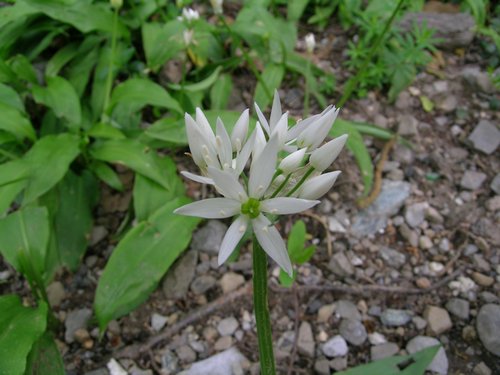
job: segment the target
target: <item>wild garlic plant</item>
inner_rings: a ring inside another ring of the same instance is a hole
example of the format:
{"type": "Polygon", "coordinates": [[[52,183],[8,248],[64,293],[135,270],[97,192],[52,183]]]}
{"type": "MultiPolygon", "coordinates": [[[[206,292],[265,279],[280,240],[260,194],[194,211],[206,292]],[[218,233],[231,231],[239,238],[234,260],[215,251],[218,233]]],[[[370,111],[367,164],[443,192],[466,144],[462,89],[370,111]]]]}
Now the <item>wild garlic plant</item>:
{"type": "Polygon", "coordinates": [[[270,321],[267,300],[267,262],[265,252],[288,274],[292,277],[293,269],[285,243],[273,222],[277,220],[277,215],[296,214],[311,208],[319,203],[318,199],[331,189],[341,171],[325,172],[337,157],[345,144],[348,135],[343,135],[323,144],[338,114],[338,110],[331,105],[321,113],[300,121],[289,129],[288,112],[283,113],[279,97],[276,91],[269,120],[263,114],[256,103],[255,108],[258,120],[253,131],[249,136],[249,109],[243,111],[230,135],[221,120],[217,119],[215,134],[203,112],[198,107],[194,120],[189,114],[185,114],[186,128],[191,157],[202,173],[181,172],[183,176],[197,182],[213,186],[222,197],[210,198],[185,205],[175,210],[177,214],[213,219],[235,218],[223,239],[218,257],[219,266],[227,260],[248,230],[253,231],[254,304],[259,342],[261,368],[262,374],[275,374],[270,321]],[[249,172],[244,168],[249,164],[249,172]]]}

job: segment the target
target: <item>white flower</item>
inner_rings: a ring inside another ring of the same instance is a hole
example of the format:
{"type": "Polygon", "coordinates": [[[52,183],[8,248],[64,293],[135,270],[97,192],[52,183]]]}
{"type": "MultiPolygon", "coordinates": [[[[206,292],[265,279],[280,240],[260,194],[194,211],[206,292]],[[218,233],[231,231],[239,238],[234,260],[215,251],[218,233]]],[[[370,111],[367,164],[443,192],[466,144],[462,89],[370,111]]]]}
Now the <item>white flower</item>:
{"type": "Polygon", "coordinates": [[[331,188],[335,182],[338,176],[342,172],[338,171],[333,171],[335,172],[331,172],[316,176],[306,181],[300,190],[299,194],[299,198],[312,200],[313,199],[317,199],[327,193],[331,188]]]}
{"type": "Polygon", "coordinates": [[[348,138],[347,134],[345,134],[332,140],[322,146],[314,151],[313,151],[309,160],[310,163],[316,170],[321,172],[327,169],[335,160],[343,148],[348,138]]]}
{"type": "Polygon", "coordinates": [[[200,16],[199,17],[199,12],[191,8],[183,8],[182,12],[182,16],[178,17],[177,19],[183,21],[181,20],[186,20],[188,23],[194,20],[198,20],[200,16]]]}
{"type": "Polygon", "coordinates": [[[282,197],[268,198],[264,196],[271,183],[275,170],[278,147],[278,139],[275,135],[268,142],[258,158],[252,162],[248,184],[248,192],[244,189],[234,174],[208,166],[208,175],[212,179],[217,190],[225,198],[211,198],[189,204],[177,209],[174,213],[211,219],[237,216],[236,220],[230,226],[222,242],[218,258],[219,265],[225,262],[231,254],[250,225],[259,243],[269,256],[284,270],[291,276],[294,272],[289,258],[286,246],[278,231],[264,214],[280,215],[298,213],[315,206],[320,201],[288,197],[282,197]]]}
{"type": "Polygon", "coordinates": [[[310,54],[313,52],[316,45],[315,37],[314,34],[310,33],[308,34],[307,34],[305,38],[306,48],[307,52],[310,54]]]}
{"type": "Polygon", "coordinates": [[[292,153],[284,158],[280,163],[278,169],[282,171],[284,175],[285,174],[288,174],[293,172],[298,168],[300,167],[305,156],[306,148],[304,148],[299,150],[292,153]]]}
{"type": "Polygon", "coordinates": [[[223,0],[210,0],[210,2],[215,14],[221,14],[223,11],[222,4],[223,6],[223,0]]]}
{"type": "Polygon", "coordinates": [[[339,110],[332,106],[328,111],[317,118],[298,134],[296,143],[299,148],[306,147],[311,151],[315,149],[323,142],[332,126],[336,118],[339,110]]]}
{"type": "Polygon", "coordinates": [[[186,47],[190,45],[193,41],[194,30],[190,29],[183,31],[183,36],[184,42],[186,47]]]}

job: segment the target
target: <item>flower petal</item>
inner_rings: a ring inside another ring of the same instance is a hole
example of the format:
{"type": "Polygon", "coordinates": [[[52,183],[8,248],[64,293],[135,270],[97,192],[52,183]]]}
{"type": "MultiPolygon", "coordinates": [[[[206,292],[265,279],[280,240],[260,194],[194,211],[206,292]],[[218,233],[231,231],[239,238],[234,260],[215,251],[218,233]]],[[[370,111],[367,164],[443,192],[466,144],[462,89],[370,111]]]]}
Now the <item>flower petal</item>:
{"type": "Polygon", "coordinates": [[[270,128],[268,122],[260,109],[260,108],[256,102],[255,105],[255,109],[257,113],[258,118],[262,127],[263,127],[267,134],[270,134],[270,128]]]}
{"type": "Polygon", "coordinates": [[[186,112],[185,116],[186,132],[191,155],[196,165],[201,168],[205,168],[205,162],[202,154],[201,145],[199,139],[202,137],[197,125],[193,118],[188,114],[186,112]]]}
{"type": "Polygon", "coordinates": [[[180,174],[184,177],[196,182],[204,184],[213,185],[214,183],[212,179],[204,176],[197,175],[187,171],[181,171],[180,174]]]}
{"type": "Polygon", "coordinates": [[[196,122],[200,128],[201,131],[204,136],[207,140],[209,142],[213,145],[215,145],[215,136],[211,127],[206,117],[200,108],[196,107],[196,122]]]}
{"type": "Polygon", "coordinates": [[[225,169],[232,167],[232,147],[231,140],[223,123],[219,116],[218,116],[216,127],[216,146],[222,168],[225,169]]]}
{"type": "Polygon", "coordinates": [[[271,183],[276,167],[278,148],[278,139],[277,135],[273,135],[260,154],[257,158],[252,160],[248,185],[248,189],[250,197],[258,199],[262,197],[271,183]]]}
{"type": "Polygon", "coordinates": [[[271,214],[285,215],[286,214],[293,214],[304,211],[320,203],[320,201],[316,200],[310,200],[288,197],[276,197],[278,198],[273,198],[262,201],[260,206],[260,210],[271,214]]]}
{"type": "Polygon", "coordinates": [[[267,254],[289,275],[293,276],[293,269],[287,250],[286,246],[281,236],[278,231],[263,214],[252,220],[253,229],[259,243],[267,254]]]}
{"type": "Polygon", "coordinates": [[[298,195],[300,198],[307,199],[318,199],[329,191],[335,182],[338,176],[342,172],[338,171],[334,171],[317,176],[307,180],[301,188],[298,195]]]}
{"type": "Polygon", "coordinates": [[[188,216],[192,216],[213,219],[219,219],[233,216],[239,213],[241,208],[241,203],[235,200],[226,198],[211,198],[194,202],[175,209],[174,213],[188,216]]]}
{"type": "Polygon", "coordinates": [[[223,195],[228,198],[231,198],[240,202],[246,201],[248,197],[245,191],[235,175],[228,171],[222,171],[216,168],[208,167],[208,176],[213,179],[216,189],[223,195]]]}
{"type": "Polygon", "coordinates": [[[238,243],[244,235],[247,229],[248,225],[248,218],[244,215],[240,215],[231,225],[225,235],[221,244],[220,250],[218,256],[218,264],[220,265],[226,261],[232,253],[238,243]]]}
{"type": "Polygon", "coordinates": [[[282,116],[282,111],[281,104],[278,92],[279,91],[275,90],[274,95],[272,108],[270,116],[270,120],[269,124],[271,133],[273,132],[276,125],[282,116]]]}
{"type": "Polygon", "coordinates": [[[256,133],[255,129],[252,133],[252,134],[236,157],[236,163],[235,167],[236,175],[238,175],[239,176],[244,169],[246,165],[252,151],[254,147],[254,145],[256,138],[256,133]]]}
{"type": "Polygon", "coordinates": [[[293,172],[298,168],[300,167],[305,156],[306,148],[304,148],[289,154],[288,156],[287,156],[280,162],[279,167],[283,172],[284,174],[288,174],[293,172]]]}
{"type": "Polygon", "coordinates": [[[242,148],[244,143],[247,136],[249,124],[249,110],[245,109],[237,121],[235,125],[231,134],[231,139],[233,151],[240,151],[242,148]]]}
{"type": "Polygon", "coordinates": [[[321,117],[321,114],[317,114],[302,120],[298,121],[293,127],[288,130],[286,140],[287,142],[293,140],[299,136],[306,128],[319,118],[321,117]]]}
{"type": "Polygon", "coordinates": [[[313,151],[309,160],[310,163],[316,170],[321,172],[327,169],[335,160],[341,151],[347,141],[348,135],[344,134],[330,141],[314,151],[313,151]]]}
{"type": "Polygon", "coordinates": [[[254,146],[252,150],[252,155],[253,159],[257,159],[264,148],[266,144],[266,140],[262,127],[258,121],[256,122],[255,133],[256,133],[255,137],[254,146]]]}

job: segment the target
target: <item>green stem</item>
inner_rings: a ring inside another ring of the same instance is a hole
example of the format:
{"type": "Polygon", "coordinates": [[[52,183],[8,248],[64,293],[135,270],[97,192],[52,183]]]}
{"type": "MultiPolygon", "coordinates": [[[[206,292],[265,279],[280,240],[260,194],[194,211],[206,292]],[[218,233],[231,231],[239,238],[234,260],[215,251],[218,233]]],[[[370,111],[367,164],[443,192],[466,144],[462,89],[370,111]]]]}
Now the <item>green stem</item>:
{"type": "Polygon", "coordinates": [[[364,75],[367,68],[373,57],[377,51],[380,45],[383,40],[385,35],[390,28],[395,18],[395,17],[405,1],[406,0],[400,0],[397,5],[390,17],[386,23],[384,28],[382,32],[378,37],[370,50],[363,63],[363,64],[353,78],[348,80],[344,93],[341,98],[337,105],[338,107],[342,107],[352,94],[357,85],[364,75]]]}
{"type": "Polygon", "coordinates": [[[102,113],[101,117],[101,121],[104,121],[105,116],[110,100],[111,91],[112,87],[114,62],[116,50],[117,34],[118,20],[118,16],[119,8],[114,8],[113,20],[112,33],[111,48],[107,75],[106,82],[104,99],[102,113]]]}
{"type": "Polygon", "coordinates": [[[289,197],[301,186],[312,173],[314,170],[314,168],[312,166],[304,175],[301,179],[287,195],[287,197],[289,197]]]}
{"type": "Polygon", "coordinates": [[[275,198],[280,191],[285,187],[291,176],[291,173],[287,175],[285,179],[278,187],[271,196],[270,198],[275,198]]]}
{"type": "Polygon", "coordinates": [[[267,294],[268,290],[267,281],[267,256],[254,235],[253,244],[253,281],[254,303],[254,308],[256,320],[261,372],[261,375],[275,375],[275,364],[273,350],[272,333],[267,294]]]}
{"type": "Polygon", "coordinates": [[[304,118],[308,117],[309,113],[310,95],[309,82],[311,70],[311,63],[310,58],[311,60],[312,56],[311,54],[307,60],[306,67],[305,83],[304,98],[304,107],[303,118],[304,118]]]}

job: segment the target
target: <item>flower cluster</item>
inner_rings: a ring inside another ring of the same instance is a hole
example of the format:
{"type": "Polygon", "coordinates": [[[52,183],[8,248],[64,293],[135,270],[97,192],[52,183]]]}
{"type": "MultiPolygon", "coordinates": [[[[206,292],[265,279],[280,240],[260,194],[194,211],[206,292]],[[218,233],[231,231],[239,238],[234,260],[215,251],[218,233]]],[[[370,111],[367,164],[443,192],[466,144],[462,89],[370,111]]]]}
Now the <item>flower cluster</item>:
{"type": "Polygon", "coordinates": [[[288,113],[282,113],[280,100],[276,91],[269,120],[263,114],[256,103],[255,108],[258,120],[254,129],[249,136],[249,110],[244,110],[229,135],[221,119],[217,119],[215,134],[201,109],[197,109],[195,119],[186,113],[185,120],[190,152],[193,160],[200,169],[201,175],[181,171],[183,176],[200,183],[212,185],[224,197],[204,199],[178,208],[175,213],[212,219],[220,219],[236,216],[223,239],[218,258],[219,265],[227,260],[249,227],[264,250],[286,272],[292,276],[293,270],[284,241],[272,222],[276,215],[294,214],[308,209],[319,203],[318,199],[331,189],[340,171],[323,173],[335,160],[346,142],[347,135],[340,136],[322,145],[339,113],[337,108],[330,106],[321,113],[300,121],[288,128],[288,113]],[[248,176],[244,172],[248,162],[250,166],[248,176]]]}

